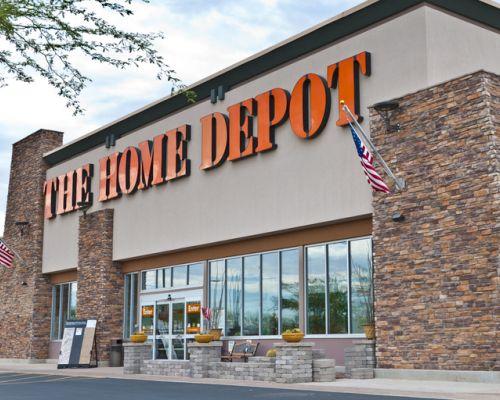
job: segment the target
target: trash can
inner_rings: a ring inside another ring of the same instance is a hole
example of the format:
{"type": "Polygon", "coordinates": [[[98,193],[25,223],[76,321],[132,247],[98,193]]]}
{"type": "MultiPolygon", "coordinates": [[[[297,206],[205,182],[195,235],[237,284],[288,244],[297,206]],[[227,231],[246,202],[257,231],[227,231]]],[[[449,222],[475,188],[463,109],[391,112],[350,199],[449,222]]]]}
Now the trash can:
{"type": "Polygon", "coordinates": [[[121,339],[113,339],[111,342],[111,347],[109,365],[111,367],[119,367],[123,366],[123,340],[121,339]]]}

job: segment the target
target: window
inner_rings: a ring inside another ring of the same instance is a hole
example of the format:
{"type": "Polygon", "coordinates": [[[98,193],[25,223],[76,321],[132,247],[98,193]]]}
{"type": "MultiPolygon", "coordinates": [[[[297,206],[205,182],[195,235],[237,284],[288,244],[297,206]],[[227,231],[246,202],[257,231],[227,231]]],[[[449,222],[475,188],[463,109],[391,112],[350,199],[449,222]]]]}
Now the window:
{"type": "Polygon", "coordinates": [[[138,308],[139,286],[138,281],[139,275],[136,273],[133,273],[125,275],[124,312],[124,321],[123,334],[124,338],[129,338],[131,334],[138,330],[138,308]]]}
{"type": "Polygon", "coordinates": [[[313,245],[306,248],[306,318],[308,334],[336,334],[363,333],[363,324],[372,318],[373,303],[372,284],[372,262],[371,239],[367,238],[339,242],[322,245],[313,245]]]}
{"type": "Polygon", "coordinates": [[[184,265],[180,265],[159,269],[143,271],[141,279],[142,282],[141,287],[143,291],[159,289],[182,288],[188,286],[203,286],[204,276],[204,263],[194,263],[196,264],[184,265]]]}
{"type": "Polygon", "coordinates": [[[63,335],[64,325],[67,320],[76,318],[77,296],[77,282],[71,282],[69,283],[61,284],[53,286],[52,293],[52,305],[51,328],[51,340],[61,340],[63,335]]]}
{"type": "Polygon", "coordinates": [[[203,263],[199,263],[190,265],[189,266],[188,284],[191,286],[202,286],[204,278],[203,273],[204,267],[203,263]]]}
{"type": "Polygon", "coordinates": [[[219,308],[225,311],[225,318],[221,318],[220,325],[226,336],[278,335],[282,330],[297,328],[299,324],[299,253],[298,249],[287,250],[225,259],[210,262],[210,307],[214,309],[219,308]]]}
{"type": "Polygon", "coordinates": [[[172,287],[182,287],[187,285],[187,265],[182,265],[184,266],[178,266],[172,267],[172,287]]]}

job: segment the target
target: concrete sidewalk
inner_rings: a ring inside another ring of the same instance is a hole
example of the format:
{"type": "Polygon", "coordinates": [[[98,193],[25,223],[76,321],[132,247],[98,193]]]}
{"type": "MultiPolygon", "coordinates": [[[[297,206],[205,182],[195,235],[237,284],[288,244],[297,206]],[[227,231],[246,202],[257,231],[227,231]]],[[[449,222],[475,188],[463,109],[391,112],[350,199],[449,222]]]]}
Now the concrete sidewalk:
{"type": "Polygon", "coordinates": [[[177,382],[257,387],[266,388],[278,388],[300,390],[312,390],[326,392],[367,394],[379,395],[461,400],[500,400],[500,384],[440,381],[423,381],[396,379],[371,379],[367,380],[339,379],[334,382],[328,383],[281,384],[262,382],[207,379],[199,379],[172,377],[144,375],[124,375],[122,368],[103,367],[87,369],[59,369],[53,364],[0,364],[0,371],[24,374],[41,374],[101,378],[105,378],[177,382]]]}

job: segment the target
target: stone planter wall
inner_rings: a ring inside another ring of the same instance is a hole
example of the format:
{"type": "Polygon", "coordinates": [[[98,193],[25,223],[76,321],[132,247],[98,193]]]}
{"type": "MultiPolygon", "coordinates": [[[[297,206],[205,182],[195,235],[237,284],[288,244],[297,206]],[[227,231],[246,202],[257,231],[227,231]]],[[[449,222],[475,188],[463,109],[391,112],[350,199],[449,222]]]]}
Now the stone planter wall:
{"type": "Polygon", "coordinates": [[[335,380],[335,359],[324,359],[324,354],[320,351],[312,351],[313,343],[276,343],[277,357],[250,357],[248,362],[221,362],[221,354],[222,342],[213,342],[206,344],[192,343],[188,344],[190,359],[186,361],[174,360],[151,360],[151,344],[125,344],[124,374],[141,373],[151,375],[157,375],[204,378],[291,383],[310,382],[314,381],[327,382],[335,380]]]}
{"type": "Polygon", "coordinates": [[[152,347],[150,343],[123,343],[124,351],[124,374],[136,374],[143,373],[144,367],[146,360],[150,360],[152,357],[152,347]]]}

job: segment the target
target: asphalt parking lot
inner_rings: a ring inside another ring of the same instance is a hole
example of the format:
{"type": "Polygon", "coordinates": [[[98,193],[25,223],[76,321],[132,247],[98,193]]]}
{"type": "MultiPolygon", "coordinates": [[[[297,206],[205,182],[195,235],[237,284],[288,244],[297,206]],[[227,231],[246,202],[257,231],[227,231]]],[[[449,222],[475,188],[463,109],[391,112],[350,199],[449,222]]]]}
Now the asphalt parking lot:
{"type": "Polygon", "coordinates": [[[9,373],[0,373],[0,400],[69,400],[116,400],[135,400],[139,399],[156,400],[179,400],[192,399],[217,400],[234,399],[239,400],[262,399],[271,399],[275,400],[284,399],[344,400],[411,400],[411,397],[402,397],[322,392],[265,388],[259,388],[219,385],[208,385],[174,382],[165,382],[103,378],[92,378],[56,375],[9,373]]]}

